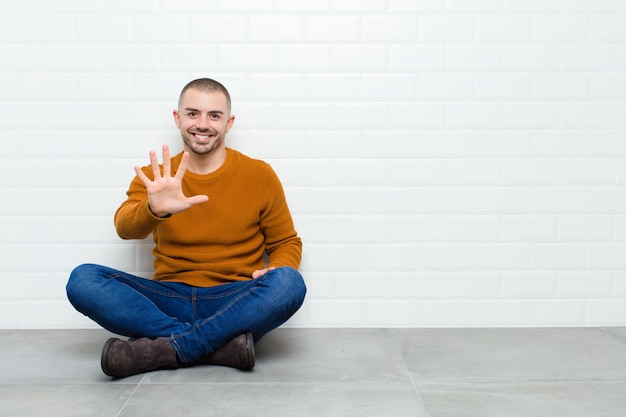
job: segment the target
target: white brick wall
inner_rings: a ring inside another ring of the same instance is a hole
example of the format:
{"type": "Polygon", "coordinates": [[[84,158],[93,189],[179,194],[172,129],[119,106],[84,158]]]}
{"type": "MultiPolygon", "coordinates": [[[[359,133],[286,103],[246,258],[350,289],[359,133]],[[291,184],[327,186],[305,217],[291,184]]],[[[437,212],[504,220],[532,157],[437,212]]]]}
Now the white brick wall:
{"type": "Polygon", "coordinates": [[[147,163],[147,152],[165,143],[180,150],[180,140],[171,117],[180,89],[190,79],[205,75],[222,81],[231,89],[237,121],[228,139],[231,146],[272,163],[282,179],[305,250],[301,269],[310,288],[306,304],[288,326],[549,326],[626,325],[626,43],[626,2],[622,0],[341,0],[314,1],[264,0],[119,0],[0,0],[0,131],[3,149],[0,159],[0,289],[0,328],[54,328],[95,326],[70,308],[63,289],[70,269],[82,262],[98,262],[149,277],[152,261],[150,240],[124,243],[115,234],[111,219],[133,175],[132,165],[147,163]]]}

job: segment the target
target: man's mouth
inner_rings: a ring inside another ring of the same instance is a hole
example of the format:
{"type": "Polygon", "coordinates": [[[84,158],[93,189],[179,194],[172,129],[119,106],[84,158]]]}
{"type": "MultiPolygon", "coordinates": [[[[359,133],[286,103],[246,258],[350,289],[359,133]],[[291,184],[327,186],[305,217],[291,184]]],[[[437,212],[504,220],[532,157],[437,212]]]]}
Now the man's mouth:
{"type": "Polygon", "coordinates": [[[195,133],[191,133],[191,135],[195,137],[199,142],[207,142],[214,136],[212,135],[201,133],[197,133],[197,132],[195,133]]]}

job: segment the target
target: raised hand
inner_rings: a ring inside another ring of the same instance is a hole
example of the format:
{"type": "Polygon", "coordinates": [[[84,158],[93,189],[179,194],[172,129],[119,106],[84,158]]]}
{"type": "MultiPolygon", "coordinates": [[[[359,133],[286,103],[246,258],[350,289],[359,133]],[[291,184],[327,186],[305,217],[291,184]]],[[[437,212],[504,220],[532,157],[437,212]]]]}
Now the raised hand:
{"type": "Polygon", "coordinates": [[[182,159],[177,171],[173,177],[171,174],[171,160],[168,146],[164,145],[162,148],[163,164],[163,173],[161,171],[155,151],[150,151],[150,157],[151,165],[154,176],[154,180],[150,180],[137,165],[134,169],[138,177],[144,184],[147,190],[149,207],[154,214],[159,217],[163,217],[183,211],[194,205],[208,201],[209,197],[205,195],[198,195],[190,197],[186,197],[182,190],[182,180],[186,172],[189,156],[188,152],[183,153],[182,159]]]}

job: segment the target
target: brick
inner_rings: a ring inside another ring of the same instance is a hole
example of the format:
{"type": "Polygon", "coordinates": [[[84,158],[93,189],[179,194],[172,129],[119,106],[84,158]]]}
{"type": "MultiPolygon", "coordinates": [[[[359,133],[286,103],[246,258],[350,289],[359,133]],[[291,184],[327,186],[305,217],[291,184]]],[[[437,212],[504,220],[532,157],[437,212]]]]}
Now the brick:
{"type": "Polygon", "coordinates": [[[505,100],[518,99],[525,99],[530,98],[532,89],[531,76],[526,73],[477,73],[476,80],[475,94],[477,98],[486,99],[501,99],[505,100]]]}
{"type": "Polygon", "coordinates": [[[586,302],[579,300],[558,300],[554,301],[544,300],[532,301],[530,306],[531,312],[531,321],[533,326],[576,326],[586,321],[586,302]]]}
{"type": "Polygon", "coordinates": [[[502,0],[448,0],[448,7],[451,12],[470,13],[501,13],[503,8],[502,0]]]}
{"type": "Polygon", "coordinates": [[[414,188],[404,187],[393,187],[377,188],[371,187],[361,191],[360,206],[362,212],[369,214],[411,214],[415,213],[416,195],[414,188]]]}
{"type": "Polygon", "coordinates": [[[332,114],[331,119],[333,127],[341,129],[384,129],[388,126],[387,103],[379,103],[345,102],[335,104],[332,108],[332,114]]]}
{"type": "Polygon", "coordinates": [[[472,190],[467,187],[430,187],[417,189],[416,206],[417,212],[421,214],[462,213],[466,214],[472,212],[472,205],[473,195],[472,190]]]}
{"type": "Polygon", "coordinates": [[[130,27],[131,39],[138,42],[163,42],[167,43],[188,41],[190,39],[189,20],[186,16],[179,16],[163,15],[161,16],[140,16],[131,18],[130,27]]]}
{"type": "Polygon", "coordinates": [[[464,270],[471,269],[474,265],[474,253],[472,245],[460,244],[421,244],[418,249],[418,255],[419,257],[418,266],[420,270],[464,270]]]}
{"type": "Polygon", "coordinates": [[[533,17],[532,25],[533,29],[533,37],[536,42],[551,42],[574,41],[585,41],[590,39],[590,20],[588,16],[582,15],[538,15],[533,17]]]}
{"type": "Polygon", "coordinates": [[[353,12],[375,12],[373,11],[384,12],[386,9],[386,0],[335,0],[331,1],[332,11],[353,12]]]}
{"type": "MultiPolygon", "coordinates": [[[[579,157],[588,155],[587,137],[587,133],[583,131],[569,130],[563,128],[558,130],[536,130],[531,133],[533,155],[537,157],[579,157]]],[[[597,131],[593,134],[599,134],[597,131]]]]}
{"type": "Polygon", "coordinates": [[[306,40],[315,41],[356,41],[359,37],[359,19],[355,16],[306,16],[304,22],[304,36],[306,40]]]}
{"type": "Polygon", "coordinates": [[[586,249],[585,245],[579,244],[534,244],[532,247],[532,269],[537,270],[572,270],[585,268],[587,264],[586,253],[586,249]]]}
{"type": "Polygon", "coordinates": [[[475,32],[476,25],[474,16],[464,15],[442,15],[438,16],[422,16],[419,21],[420,27],[420,39],[424,41],[468,42],[475,40],[475,32]]]}
{"type": "Polygon", "coordinates": [[[559,55],[560,57],[559,47],[555,45],[545,44],[512,44],[504,46],[503,59],[505,70],[530,71],[538,71],[545,70],[554,71],[560,69],[559,55]]]}
{"type": "Polygon", "coordinates": [[[503,108],[500,103],[484,102],[452,102],[446,104],[446,126],[454,128],[477,128],[481,129],[496,128],[502,127],[503,112],[503,108]]]}
{"type": "Polygon", "coordinates": [[[572,271],[570,272],[563,272],[559,273],[558,285],[559,287],[559,296],[562,298],[586,299],[593,298],[610,298],[613,294],[613,274],[610,272],[601,272],[595,271],[591,272],[583,271],[572,271]]]}
{"type": "Polygon", "coordinates": [[[445,64],[445,50],[443,46],[439,45],[391,45],[389,49],[389,65],[392,70],[401,71],[405,71],[412,70],[416,71],[431,70],[440,70],[444,68],[445,64]]]}
{"type": "Polygon", "coordinates": [[[130,20],[127,16],[103,15],[87,15],[75,20],[74,27],[76,40],[80,42],[96,43],[101,42],[121,42],[130,40],[130,20]]]}
{"type": "Polygon", "coordinates": [[[459,273],[451,272],[445,274],[445,297],[449,299],[479,299],[498,298],[500,291],[500,279],[498,273],[459,273]]]}
{"type": "Polygon", "coordinates": [[[592,38],[594,41],[607,42],[621,42],[626,41],[626,17],[619,15],[598,15],[591,17],[591,28],[592,38]]]}
{"type": "Polygon", "coordinates": [[[69,43],[74,40],[73,25],[74,20],[72,16],[60,15],[31,15],[22,17],[20,16],[12,17],[15,22],[15,35],[17,43],[36,43],[40,44],[55,43],[69,43]],[[37,31],[32,29],[37,27],[37,31]]]}
{"type": "Polygon", "coordinates": [[[586,197],[584,189],[577,187],[546,187],[534,189],[532,195],[532,211],[538,213],[579,213],[584,211],[586,207],[586,197]]]}
{"type": "MultiPolygon", "coordinates": [[[[334,232],[335,240],[339,243],[382,243],[386,241],[386,232],[384,219],[380,216],[343,216],[336,219],[334,223],[334,232]]],[[[376,258],[387,259],[387,257],[380,255],[376,255],[376,258]]],[[[409,260],[415,257],[410,255],[409,260]]],[[[364,248],[363,253],[367,252],[364,248]]]]}
{"type": "Polygon", "coordinates": [[[622,99],[626,97],[626,75],[620,73],[618,74],[591,74],[589,84],[589,96],[596,99],[622,99]]]}
{"type": "Polygon", "coordinates": [[[557,272],[535,271],[506,271],[502,273],[501,281],[502,289],[502,297],[509,299],[543,299],[556,298],[557,294],[557,272]]]}
{"type": "Polygon", "coordinates": [[[417,325],[418,321],[418,302],[413,300],[367,300],[362,303],[363,306],[362,319],[364,323],[370,323],[374,326],[381,327],[413,327],[417,325]]]}
{"type": "Polygon", "coordinates": [[[616,103],[606,102],[565,102],[560,104],[561,120],[562,125],[567,128],[618,128],[618,109],[616,103]]]}
{"type": "Polygon", "coordinates": [[[500,45],[484,44],[469,44],[452,44],[448,46],[446,56],[448,69],[457,70],[489,71],[500,70],[503,64],[503,49],[500,45]]]}
{"type": "MultiPolygon", "coordinates": [[[[475,150],[476,155],[484,157],[527,157],[530,153],[530,134],[526,131],[476,131],[475,150]]],[[[511,160],[502,160],[504,165],[511,160]]]]}
{"type": "Polygon", "coordinates": [[[44,56],[47,50],[47,49],[40,46],[22,45],[0,45],[0,54],[4,57],[0,62],[0,69],[3,73],[12,72],[23,72],[42,71],[44,68],[44,56]]]}
{"type": "Polygon", "coordinates": [[[294,12],[298,11],[303,12],[329,12],[331,8],[330,0],[324,0],[320,1],[316,0],[303,0],[298,2],[294,2],[290,0],[277,0],[275,6],[277,11],[285,11],[294,12]]]}
{"type": "Polygon", "coordinates": [[[530,322],[530,308],[528,302],[521,300],[482,300],[475,302],[474,308],[476,325],[483,327],[487,326],[494,327],[510,327],[529,326],[530,322]]]}
{"type": "Polygon", "coordinates": [[[474,84],[474,79],[472,75],[468,74],[423,74],[418,76],[419,83],[418,94],[418,98],[431,99],[468,99],[473,96],[474,84]]]}
{"type": "Polygon", "coordinates": [[[364,74],[361,79],[361,96],[365,99],[388,99],[400,98],[413,99],[416,95],[417,85],[416,78],[413,74],[364,74]]]}
{"type": "Polygon", "coordinates": [[[589,159],[585,160],[566,160],[560,162],[560,170],[559,174],[562,185],[612,185],[615,181],[616,167],[613,160],[601,159],[589,159]]]}
{"type": "Polygon", "coordinates": [[[361,84],[360,77],[356,74],[305,74],[304,83],[305,96],[309,98],[322,98],[326,99],[339,98],[348,98],[360,95],[361,89],[361,84]]]}
{"type": "Polygon", "coordinates": [[[504,104],[504,126],[514,128],[554,128],[558,127],[559,119],[559,104],[554,102],[523,102],[513,102],[504,104]]]}
{"type": "Polygon", "coordinates": [[[389,122],[393,125],[400,129],[418,129],[443,127],[445,118],[445,109],[443,104],[439,103],[433,103],[415,102],[404,102],[392,103],[388,106],[390,111],[389,122]]]}
{"type": "MultiPolygon", "coordinates": [[[[134,44],[130,45],[119,45],[111,46],[105,45],[103,48],[103,69],[107,71],[118,72],[128,71],[131,72],[139,72],[144,71],[149,72],[157,70],[159,53],[158,48],[152,45],[143,45],[134,44]]],[[[192,68],[197,65],[198,59],[185,63],[192,68]]],[[[164,57],[162,52],[161,59],[164,57]]]]}
{"type": "Polygon", "coordinates": [[[280,70],[319,70],[329,68],[333,55],[328,46],[324,45],[313,45],[307,46],[297,45],[291,45],[287,46],[276,46],[277,62],[277,68],[280,70]]]}
{"type": "Polygon", "coordinates": [[[380,186],[385,184],[386,180],[385,175],[380,175],[386,171],[387,161],[378,159],[365,159],[351,160],[335,160],[330,168],[332,179],[332,184],[338,186],[380,186]]]}
{"type": "Polygon", "coordinates": [[[387,52],[387,47],[380,45],[341,44],[333,46],[330,52],[330,64],[325,60],[323,64],[317,64],[324,68],[331,67],[340,70],[349,70],[361,72],[382,71],[386,70],[387,52]]]}
{"type": "Polygon", "coordinates": [[[533,92],[534,96],[540,99],[585,99],[588,94],[588,78],[586,74],[582,73],[538,73],[533,76],[533,92]]]}
{"type": "Polygon", "coordinates": [[[561,65],[564,70],[573,70],[578,71],[582,70],[597,71],[614,71],[618,69],[619,63],[619,48],[617,45],[603,44],[577,44],[575,45],[565,45],[561,46],[561,65]]]}
{"type": "Polygon", "coordinates": [[[304,33],[304,29],[303,18],[297,15],[291,16],[267,15],[253,15],[248,17],[247,28],[252,39],[263,41],[295,41],[302,40],[304,33]]]}
{"type": "Polygon", "coordinates": [[[397,215],[387,217],[383,223],[388,233],[388,237],[389,241],[402,243],[413,242],[442,242],[444,238],[443,225],[443,216],[437,215],[397,215]]]}
{"type": "Polygon", "coordinates": [[[422,131],[419,135],[419,151],[420,155],[428,157],[460,157],[473,155],[474,141],[474,135],[469,131],[422,131]]]}
{"type": "Polygon", "coordinates": [[[620,8],[617,0],[570,0],[562,5],[565,12],[601,12],[616,11],[620,8]]]}
{"type": "MultiPolygon", "coordinates": [[[[388,163],[389,181],[389,185],[413,186],[436,185],[442,185],[445,180],[445,164],[443,160],[414,159],[394,159],[388,163]]],[[[380,171],[374,171],[369,174],[380,178],[380,171]]]]}
{"type": "Polygon", "coordinates": [[[443,235],[446,242],[494,242],[500,240],[500,220],[498,216],[479,216],[456,215],[452,216],[446,216],[443,221],[443,235]]]}
{"type": "Polygon", "coordinates": [[[509,15],[497,16],[479,16],[477,25],[478,31],[477,39],[480,41],[501,42],[514,42],[531,41],[532,37],[531,24],[531,18],[528,16],[519,16],[509,15]]]}
{"type": "Polygon", "coordinates": [[[531,204],[531,194],[529,189],[520,187],[519,188],[503,187],[479,187],[474,190],[473,195],[473,208],[475,212],[483,214],[512,214],[529,213],[531,204]]]}
{"type": "Polygon", "coordinates": [[[361,251],[363,258],[362,262],[364,270],[373,271],[401,271],[414,270],[418,261],[416,259],[416,245],[412,244],[362,244],[361,251]]]}
{"type": "Polygon", "coordinates": [[[475,323],[474,316],[475,318],[474,303],[469,300],[421,300],[419,303],[419,310],[418,314],[420,327],[472,327],[475,323]]]}
{"type": "Polygon", "coordinates": [[[552,242],[556,241],[557,235],[557,218],[554,216],[540,215],[526,216],[513,215],[502,217],[502,239],[507,242],[552,242]]]}
{"type": "Polygon", "coordinates": [[[505,12],[539,13],[554,12],[559,12],[560,8],[560,4],[559,0],[504,0],[504,8],[505,12]]]}
{"type": "Polygon", "coordinates": [[[503,184],[516,186],[523,185],[532,185],[555,186],[559,183],[559,169],[557,161],[548,159],[508,159],[503,162],[503,184]]]}
{"type": "Polygon", "coordinates": [[[501,182],[501,164],[498,160],[484,159],[475,159],[471,160],[448,160],[445,164],[445,183],[451,185],[475,185],[479,186],[496,185],[501,182]]]}
{"type": "Polygon", "coordinates": [[[620,326],[622,322],[621,318],[626,314],[626,300],[604,299],[600,299],[596,300],[589,300],[586,304],[586,310],[587,324],[594,326],[620,326]]]}

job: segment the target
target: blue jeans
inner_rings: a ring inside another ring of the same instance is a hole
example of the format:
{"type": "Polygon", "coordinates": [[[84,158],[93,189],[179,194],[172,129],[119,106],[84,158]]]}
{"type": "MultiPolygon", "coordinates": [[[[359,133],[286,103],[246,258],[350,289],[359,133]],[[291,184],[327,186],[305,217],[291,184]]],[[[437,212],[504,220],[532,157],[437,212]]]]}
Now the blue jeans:
{"type": "Polygon", "coordinates": [[[72,271],[66,288],[69,300],[75,308],[111,332],[130,337],[169,337],[182,363],[190,363],[217,349],[239,334],[251,332],[256,342],[267,333],[287,321],[301,306],[305,297],[306,289],[302,276],[295,269],[288,267],[277,268],[254,280],[235,282],[207,288],[195,287],[183,283],[158,281],[142,278],[99,265],[87,264],[79,266],[72,271]]]}

